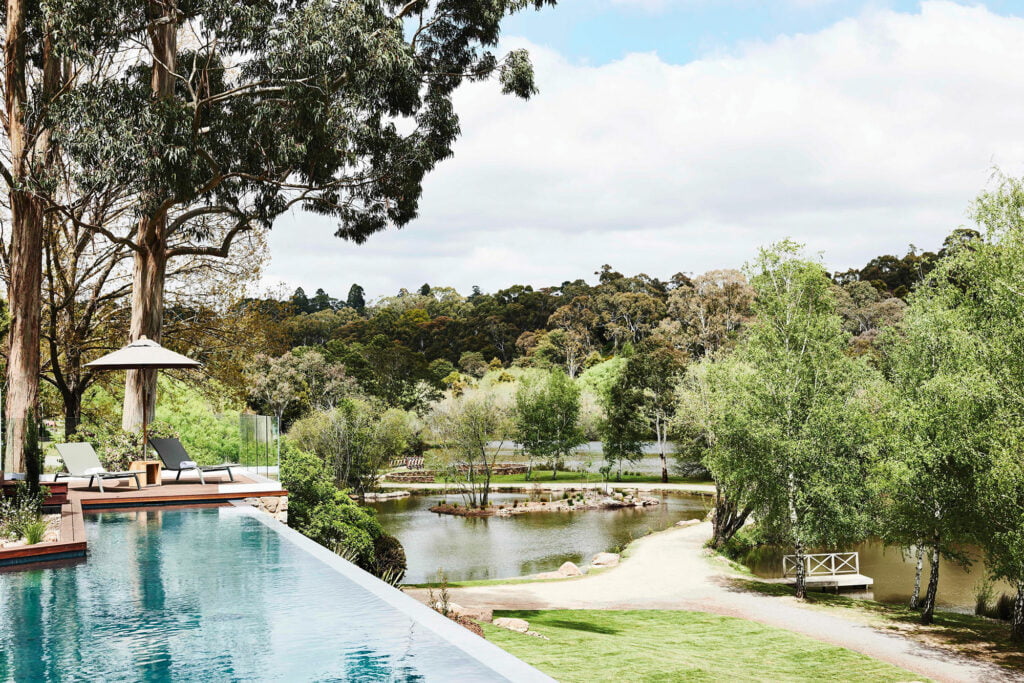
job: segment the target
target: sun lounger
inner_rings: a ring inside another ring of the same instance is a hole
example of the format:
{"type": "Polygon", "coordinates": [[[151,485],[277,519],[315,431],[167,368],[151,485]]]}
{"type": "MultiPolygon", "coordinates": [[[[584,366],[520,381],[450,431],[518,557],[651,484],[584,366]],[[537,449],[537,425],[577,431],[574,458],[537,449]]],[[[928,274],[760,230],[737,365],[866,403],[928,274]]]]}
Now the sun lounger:
{"type": "Polygon", "coordinates": [[[91,443],[70,443],[56,444],[55,446],[64,463],[67,473],[58,473],[54,475],[54,481],[61,477],[89,477],[88,487],[92,487],[94,480],[99,480],[99,490],[104,493],[103,480],[134,478],[137,488],[142,489],[138,476],[139,472],[130,471],[124,472],[109,472],[102,465],[91,443]]]}
{"type": "Polygon", "coordinates": [[[201,483],[205,485],[204,473],[227,471],[230,481],[234,481],[230,465],[200,466],[194,461],[190,459],[185,449],[177,438],[150,438],[149,443],[157,452],[166,470],[177,472],[176,480],[180,480],[181,473],[195,470],[198,475],[201,483]]]}

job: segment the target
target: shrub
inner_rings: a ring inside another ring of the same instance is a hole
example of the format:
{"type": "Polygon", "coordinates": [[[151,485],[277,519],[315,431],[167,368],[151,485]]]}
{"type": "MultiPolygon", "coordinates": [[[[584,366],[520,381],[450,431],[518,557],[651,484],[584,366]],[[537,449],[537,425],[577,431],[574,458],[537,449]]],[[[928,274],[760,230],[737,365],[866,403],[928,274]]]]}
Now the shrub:
{"type": "Polygon", "coordinates": [[[347,494],[336,487],[326,466],[317,456],[288,446],[282,454],[281,481],[289,492],[289,525],[313,540],[341,555],[363,568],[372,571],[374,565],[376,540],[384,533],[372,511],[356,504],[347,494]]]}
{"type": "Polygon", "coordinates": [[[48,529],[48,521],[40,516],[34,520],[25,525],[22,536],[23,535],[28,545],[33,545],[42,542],[48,529]]]}
{"type": "Polygon", "coordinates": [[[17,482],[13,494],[0,500],[0,535],[10,538],[17,539],[27,536],[29,531],[34,524],[42,519],[42,503],[49,494],[48,488],[44,487],[35,492],[24,482],[17,482]]]}
{"type": "Polygon", "coordinates": [[[391,585],[396,586],[400,584],[405,575],[407,568],[407,561],[403,546],[397,538],[386,533],[382,533],[376,540],[374,544],[374,558],[369,571],[391,585]]]}
{"type": "Polygon", "coordinates": [[[720,552],[727,557],[736,561],[741,561],[758,546],[758,542],[753,533],[747,529],[741,529],[722,545],[720,552]]]}
{"type": "Polygon", "coordinates": [[[975,609],[975,614],[981,616],[987,616],[989,613],[989,603],[993,595],[992,583],[986,579],[982,579],[976,588],[975,596],[976,600],[975,609]]]}

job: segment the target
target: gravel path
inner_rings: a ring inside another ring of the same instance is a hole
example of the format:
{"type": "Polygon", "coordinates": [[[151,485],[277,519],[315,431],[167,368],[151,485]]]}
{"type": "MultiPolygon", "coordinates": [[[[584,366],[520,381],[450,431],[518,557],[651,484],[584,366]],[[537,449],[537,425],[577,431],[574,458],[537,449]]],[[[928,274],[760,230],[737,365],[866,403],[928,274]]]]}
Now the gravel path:
{"type": "MultiPolygon", "coordinates": [[[[648,536],[631,545],[629,558],[618,567],[578,579],[451,589],[451,601],[465,607],[504,609],[673,609],[707,612],[751,620],[803,634],[824,642],[854,650],[938,681],[980,681],[1019,680],[999,667],[924,645],[908,638],[883,632],[843,617],[840,612],[827,612],[802,605],[794,599],[766,596],[731,588],[729,578],[732,574],[724,564],[708,557],[702,546],[710,535],[710,523],[704,523],[648,536]]],[[[426,602],[426,590],[409,590],[409,594],[426,602]]]]}

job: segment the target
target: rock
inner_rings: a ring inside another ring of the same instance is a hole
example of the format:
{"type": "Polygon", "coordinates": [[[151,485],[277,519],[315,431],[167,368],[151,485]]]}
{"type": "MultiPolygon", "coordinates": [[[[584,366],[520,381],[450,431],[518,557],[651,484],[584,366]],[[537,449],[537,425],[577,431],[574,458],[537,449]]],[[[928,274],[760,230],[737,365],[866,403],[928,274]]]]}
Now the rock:
{"type": "Polygon", "coordinates": [[[602,552],[596,554],[592,560],[591,565],[594,567],[614,567],[618,565],[620,560],[620,555],[615,553],[602,552]]]}
{"type": "Polygon", "coordinates": [[[538,580],[553,579],[561,579],[566,577],[558,571],[553,571],[551,572],[544,572],[536,574],[534,578],[538,580]]]}
{"type": "Polygon", "coordinates": [[[459,606],[456,612],[459,615],[475,621],[489,622],[493,622],[493,610],[486,608],[475,608],[463,607],[459,606]]]}
{"type": "Polygon", "coordinates": [[[505,629],[526,634],[529,630],[529,623],[525,620],[516,618],[500,617],[493,620],[493,625],[505,629]]]}
{"type": "Polygon", "coordinates": [[[526,635],[546,640],[549,640],[549,638],[536,631],[529,630],[525,632],[525,636],[526,635]]]}
{"type": "Polygon", "coordinates": [[[565,577],[581,576],[582,572],[578,566],[571,562],[568,561],[559,567],[558,573],[565,577]]]}
{"type": "Polygon", "coordinates": [[[701,524],[701,520],[697,519],[693,519],[689,520],[682,520],[676,523],[675,526],[680,527],[688,527],[696,525],[701,524]]]}

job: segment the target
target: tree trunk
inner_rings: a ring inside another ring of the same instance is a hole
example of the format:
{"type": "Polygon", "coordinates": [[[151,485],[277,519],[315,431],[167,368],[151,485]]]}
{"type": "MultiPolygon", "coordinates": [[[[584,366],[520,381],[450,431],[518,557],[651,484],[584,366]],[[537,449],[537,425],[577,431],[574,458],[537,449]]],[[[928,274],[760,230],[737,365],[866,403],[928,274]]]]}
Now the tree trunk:
{"type": "Polygon", "coordinates": [[[933,620],[939,577],[940,555],[940,539],[937,533],[933,541],[930,562],[931,561],[929,582],[922,610],[921,623],[925,625],[931,624],[933,620]]]}
{"type": "MultiPolygon", "coordinates": [[[[137,236],[141,251],[135,253],[132,300],[130,340],[134,341],[144,336],[159,343],[161,341],[164,289],[166,270],[166,246],[164,232],[165,220],[152,221],[145,218],[140,221],[137,236]]],[[[142,426],[144,409],[147,422],[151,422],[155,413],[156,389],[156,374],[154,370],[129,370],[126,374],[126,379],[122,427],[127,431],[136,431],[142,426]]]]}
{"type": "Polygon", "coordinates": [[[32,192],[33,145],[26,127],[26,44],[25,7],[22,0],[8,0],[7,9],[6,41],[4,47],[5,104],[11,165],[10,170],[14,184],[9,193],[11,226],[8,300],[10,309],[9,348],[7,375],[7,429],[5,471],[26,472],[25,452],[28,419],[32,419],[37,402],[40,367],[40,325],[42,254],[44,225],[42,200],[32,192]]]}
{"type": "Polygon", "coordinates": [[[799,516],[796,504],[796,477],[791,471],[788,476],[788,503],[791,532],[796,539],[795,544],[796,574],[795,596],[799,599],[804,599],[806,595],[806,573],[804,563],[804,550],[803,543],[799,538],[798,530],[799,516]]]}
{"type": "Polygon", "coordinates": [[[916,566],[913,592],[910,598],[909,605],[911,609],[918,609],[920,601],[920,591],[924,557],[924,550],[923,539],[919,539],[916,548],[916,566]]]}
{"type": "Polygon", "coordinates": [[[1015,601],[1011,627],[1011,640],[1017,643],[1024,642],[1024,582],[1019,581],[1017,584],[1017,593],[1015,601]]]}
{"type": "Polygon", "coordinates": [[[70,438],[77,430],[81,417],[81,392],[74,390],[70,390],[63,393],[64,413],[64,435],[66,440],[70,438]]]}
{"type": "MultiPolygon", "coordinates": [[[[166,208],[159,205],[159,197],[148,196],[145,203],[148,213],[139,222],[136,239],[139,251],[135,252],[132,298],[132,310],[130,340],[135,341],[143,335],[157,342],[161,342],[164,289],[167,261],[166,208]]],[[[151,80],[151,93],[154,100],[173,98],[177,50],[177,27],[180,17],[175,0],[152,0],[147,4],[148,31],[153,57],[151,80]]],[[[153,370],[128,370],[126,379],[122,426],[125,430],[134,431],[142,425],[144,411],[148,422],[155,414],[156,376],[153,370]]]]}
{"type": "Polygon", "coordinates": [[[657,441],[659,449],[662,468],[661,479],[661,483],[668,483],[669,480],[668,475],[666,450],[667,430],[666,421],[659,415],[656,419],[655,428],[657,441]]]}
{"type": "Polygon", "coordinates": [[[742,527],[751,513],[751,508],[739,509],[738,505],[719,493],[717,494],[713,517],[713,528],[712,547],[717,550],[722,548],[742,527]]]}
{"type": "Polygon", "coordinates": [[[804,550],[803,543],[798,541],[795,545],[796,573],[795,597],[799,599],[806,599],[806,570],[804,560],[804,550]]]}

